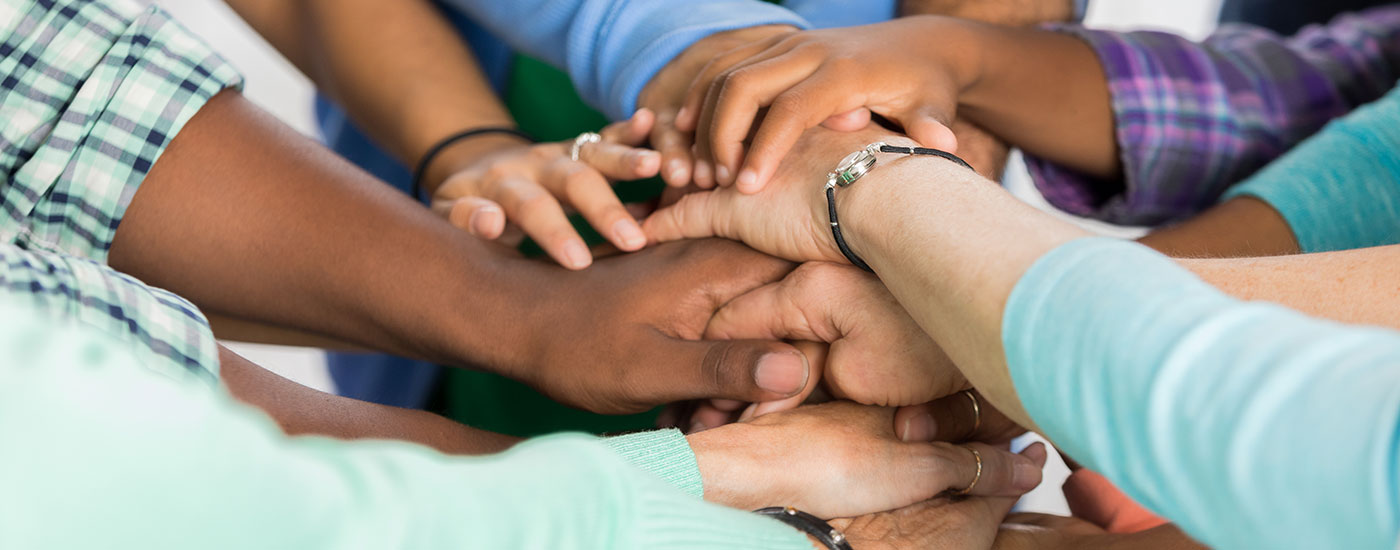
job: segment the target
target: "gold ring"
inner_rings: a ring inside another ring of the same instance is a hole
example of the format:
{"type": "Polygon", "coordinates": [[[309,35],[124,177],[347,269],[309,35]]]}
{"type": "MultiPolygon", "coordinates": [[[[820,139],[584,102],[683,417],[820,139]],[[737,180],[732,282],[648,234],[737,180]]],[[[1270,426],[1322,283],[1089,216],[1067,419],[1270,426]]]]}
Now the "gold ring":
{"type": "Polygon", "coordinates": [[[971,402],[972,408],[974,415],[974,425],[971,432],[975,433],[980,428],[982,421],[979,401],[973,390],[965,390],[961,392],[968,397],[971,402]]]}
{"type": "Polygon", "coordinates": [[[600,142],[602,138],[600,134],[592,132],[584,132],[574,139],[570,152],[571,161],[578,162],[580,159],[580,154],[583,146],[587,144],[600,142]]]}
{"type": "Polygon", "coordinates": [[[982,459],[979,452],[975,449],[970,447],[963,447],[972,453],[975,459],[976,467],[974,478],[970,484],[965,488],[953,493],[954,496],[964,496],[970,494],[974,489],[980,480],[982,474],[983,466],[982,459]]]}

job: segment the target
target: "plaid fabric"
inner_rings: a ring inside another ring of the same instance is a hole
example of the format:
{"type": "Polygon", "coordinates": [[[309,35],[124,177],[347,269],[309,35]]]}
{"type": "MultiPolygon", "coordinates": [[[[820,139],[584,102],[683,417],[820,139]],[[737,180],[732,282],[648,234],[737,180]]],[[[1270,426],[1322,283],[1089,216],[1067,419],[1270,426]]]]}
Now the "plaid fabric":
{"type": "Polygon", "coordinates": [[[49,252],[27,251],[11,244],[0,244],[0,301],[29,305],[53,319],[90,326],[130,346],[142,363],[163,375],[175,378],[191,377],[211,383],[217,381],[218,365],[217,348],[205,318],[194,305],[171,293],[151,287],[95,261],[49,252]]]}
{"type": "Polygon", "coordinates": [[[1400,80],[1400,6],[1389,6],[1337,18],[1327,25],[1309,27],[1290,39],[1257,28],[1239,25],[1226,26],[1200,44],[1159,32],[1112,33],[1062,25],[1056,29],[1078,35],[1095,49],[1108,77],[1124,174],[1122,182],[1097,181],[1041,159],[1026,157],[1033,179],[1050,203],[1068,212],[1116,223],[1150,225],[1189,217],[1214,204],[1230,185],[1238,183],[1318,130],[1329,121],[1382,96],[1400,80]]]}
{"type": "Polygon", "coordinates": [[[157,8],[146,9],[128,0],[0,0],[0,171],[0,261],[4,261],[3,292],[29,295],[47,310],[129,339],[178,374],[211,377],[218,372],[216,348],[205,318],[189,302],[103,267],[116,230],[140,183],[181,128],[214,94],[242,83],[236,71],[157,8]]]}

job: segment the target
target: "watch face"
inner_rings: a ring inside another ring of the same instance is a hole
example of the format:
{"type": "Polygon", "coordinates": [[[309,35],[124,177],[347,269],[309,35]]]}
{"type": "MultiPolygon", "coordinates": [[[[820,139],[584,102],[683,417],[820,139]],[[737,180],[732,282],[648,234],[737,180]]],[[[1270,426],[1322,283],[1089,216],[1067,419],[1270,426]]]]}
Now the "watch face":
{"type": "Polygon", "coordinates": [[[858,151],[853,153],[852,153],[843,159],[839,164],[837,168],[837,172],[845,172],[854,166],[860,158],[866,154],[865,151],[858,151]]]}

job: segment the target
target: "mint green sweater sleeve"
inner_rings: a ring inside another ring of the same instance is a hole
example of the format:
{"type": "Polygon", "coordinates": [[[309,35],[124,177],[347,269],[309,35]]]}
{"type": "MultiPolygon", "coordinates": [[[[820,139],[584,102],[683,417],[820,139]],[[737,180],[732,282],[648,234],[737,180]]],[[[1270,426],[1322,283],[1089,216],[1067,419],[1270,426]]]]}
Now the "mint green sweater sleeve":
{"type": "Polygon", "coordinates": [[[1135,499],[1174,522],[1206,544],[1219,548],[1303,548],[1392,549],[1400,532],[1399,486],[1400,332],[1316,320],[1275,305],[1241,302],[1223,295],[1165,257],[1136,244],[1097,238],[1073,241],[1045,255],[1022,277],[1008,301],[1003,322],[1005,352],[1018,394],[1033,419],[1066,453],[1108,477],[1135,499]]]}
{"type": "Polygon", "coordinates": [[[485,457],[448,457],[417,446],[385,442],[354,443],[311,437],[287,438],[259,412],[234,403],[224,391],[187,380],[175,380],[150,373],[113,342],[35,322],[33,313],[23,308],[0,307],[0,476],[0,548],[265,548],[332,549],[377,548],[719,549],[744,548],[811,549],[804,535],[772,519],[708,504],[631,465],[595,438],[572,434],[527,442],[506,453],[485,457]]]}
{"type": "Polygon", "coordinates": [[[1400,88],[1380,99],[1331,124],[1284,156],[1225,194],[1224,199],[1246,196],[1264,201],[1277,210],[1289,225],[1304,252],[1343,250],[1400,243],[1400,88]]]}

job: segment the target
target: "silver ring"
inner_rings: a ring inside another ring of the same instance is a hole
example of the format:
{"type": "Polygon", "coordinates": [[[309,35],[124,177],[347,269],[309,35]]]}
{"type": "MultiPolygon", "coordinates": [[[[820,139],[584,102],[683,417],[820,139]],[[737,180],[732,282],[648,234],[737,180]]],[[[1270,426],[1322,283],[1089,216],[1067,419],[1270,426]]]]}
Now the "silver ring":
{"type": "Polygon", "coordinates": [[[603,138],[600,134],[593,132],[585,132],[576,137],[573,142],[570,152],[570,158],[577,163],[580,159],[580,153],[583,146],[587,144],[600,142],[603,138]]]}

